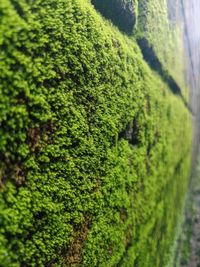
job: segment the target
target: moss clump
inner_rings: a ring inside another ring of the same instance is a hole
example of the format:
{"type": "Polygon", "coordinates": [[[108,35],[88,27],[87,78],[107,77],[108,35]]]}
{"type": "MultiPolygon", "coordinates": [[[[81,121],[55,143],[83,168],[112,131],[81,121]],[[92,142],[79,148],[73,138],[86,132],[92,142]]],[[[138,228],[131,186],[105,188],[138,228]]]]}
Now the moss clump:
{"type": "Polygon", "coordinates": [[[89,1],[81,0],[58,0],[32,1],[2,0],[0,4],[0,52],[0,130],[1,184],[0,207],[0,262],[2,267],[33,266],[134,266],[165,266],[169,259],[186,189],[190,162],[191,130],[191,122],[190,115],[180,98],[172,94],[168,87],[146,65],[134,40],[125,37],[102,18],[94,9],[89,1]]]}

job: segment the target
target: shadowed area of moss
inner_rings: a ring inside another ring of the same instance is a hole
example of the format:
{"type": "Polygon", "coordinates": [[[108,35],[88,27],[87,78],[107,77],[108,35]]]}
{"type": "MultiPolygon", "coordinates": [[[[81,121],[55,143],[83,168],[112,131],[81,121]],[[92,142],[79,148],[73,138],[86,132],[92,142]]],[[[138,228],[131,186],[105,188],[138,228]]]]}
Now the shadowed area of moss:
{"type": "Polygon", "coordinates": [[[0,4],[0,125],[0,180],[1,184],[0,207],[0,262],[2,267],[35,266],[130,266],[153,267],[164,266],[169,262],[186,191],[190,161],[191,133],[191,120],[190,115],[180,98],[173,94],[159,76],[151,71],[144,61],[136,42],[124,36],[101,17],[87,0],[60,0],[30,1],[2,0],[0,4]]]}
{"type": "Polygon", "coordinates": [[[100,11],[105,17],[109,19],[124,32],[131,34],[133,30],[134,26],[136,22],[137,10],[137,2],[134,0],[91,0],[92,3],[98,11],[100,11]]]}
{"type": "MultiPolygon", "coordinates": [[[[138,21],[137,28],[134,33],[136,37],[139,41],[145,39],[149,46],[146,48],[153,50],[155,54],[164,71],[165,76],[170,76],[176,83],[180,87],[182,95],[187,102],[189,98],[189,94],[187,86],[186,72],[187,66],[184,42],[184,27],[183,20],[182,7],[180,7],[180,1],[178,0],[173,1],[169,0],[142,0],[138,2],[138,21]]],[[[148,55],[151,57],[151,54],[148,55]]]]}

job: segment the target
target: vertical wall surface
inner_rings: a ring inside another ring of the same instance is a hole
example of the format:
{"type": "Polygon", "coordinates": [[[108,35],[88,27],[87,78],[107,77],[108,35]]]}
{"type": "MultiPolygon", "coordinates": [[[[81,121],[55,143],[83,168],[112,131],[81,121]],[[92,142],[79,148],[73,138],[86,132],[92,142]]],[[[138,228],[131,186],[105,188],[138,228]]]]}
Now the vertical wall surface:
{"type": "Polygon", "coordinates": [[[115,0],[44,0],[32,1],[0,0],[0,188],[0,267],[40,266],[127,267],[157,267],[172,266],[173,258],[188,185],[191,163],[192,137],[192,117],[198,108],[197,96],[198,72],[196,73],[198,45],[188,29],[191,14],[187,7],[192,2],[168,2],[164,0],[115,0]]]}
{"type": "Polygon", "coordinates": [[[200,136],[200,48],[199,50],[200,44],[200,33],[199,29],[200,17],[200,5],[199,1],[194,0],[190,1],[182,0],[181,3],[182,5],[185,24],[185,38],[186,48],[188,59],[187,63],[188,65],[188,83],[190,87],[190,98],[191,104],[193,111],[193,153],[194,161],[197,156],[200,136]]]}

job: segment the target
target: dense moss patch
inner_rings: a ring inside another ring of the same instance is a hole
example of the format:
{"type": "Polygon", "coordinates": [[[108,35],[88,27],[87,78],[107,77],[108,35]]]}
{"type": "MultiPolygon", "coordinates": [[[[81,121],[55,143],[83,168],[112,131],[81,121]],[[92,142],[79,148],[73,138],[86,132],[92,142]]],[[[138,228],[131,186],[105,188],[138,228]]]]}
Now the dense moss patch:
{"type": "Polygon", "coordinates": [[[134,266],[165,266],[171,257],[175,234],[186,192],[190,160],[191,134],[191,120],[189,112],[179,97],[173,94],[165,83],[147,66],[135,41],[124,36],[101,17],[87,0],[64,0],[26,1],[2,0],[0,4],[0,125],[0,172],[1,189],[0,202],[0,262],[2,267],[33,266],[134,266]]]}

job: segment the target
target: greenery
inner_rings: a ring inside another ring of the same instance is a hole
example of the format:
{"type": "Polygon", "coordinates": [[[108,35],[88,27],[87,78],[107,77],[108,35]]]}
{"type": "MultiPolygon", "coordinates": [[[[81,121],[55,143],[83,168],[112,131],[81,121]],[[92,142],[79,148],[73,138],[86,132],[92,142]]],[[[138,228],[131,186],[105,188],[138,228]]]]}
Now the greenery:
{"type": "Polygon", "coordinates": [[[191,115],[181,98],[174,94],[156,73],[152,71],[143,59],[139,48],[133,37],[126,36],[97,13],[89,0],[40,0],[34,1],[0,0],[0,126],[0,182],[1,186],[0,205],[0,266],[5,267],[32,266],[99,266],[104,267],[117,266],[130,267],[134,266],[147,267],[166,266],[173,254],[174,239],[182,212],[190,169],[191,127],[191,115]]]}
{"type": "Polygon", "coordinates": [[[137,6],[138,8],[137,0],[91,0],[92,3],[98,11],[100,11],[105,17],[109,19],[124,32],[130,34],[132,33],[134,25],[136,24],[137,14],[137,6]]]}
{"type": "Polygon", "coordinates": [[[139,14],[138,17],[138,25],[136,30],[135,28],[135,34],[137,39],[146,38],[151,45],[164,68],[169,75],[173,77],[173,78],[180,87],[183,95],[185,99],[188,99],[188,89],[186,85],[186,70],[185,49],[183,40],[184,36],[184,29],[183,20],[180,19],[182,15],[178,13],[180,13],[179,0],[174,0],[172,4],[170,0],[139,0],[138,3],[139,14]]]}
{"type": "Polygon", "coordinates": [[[199,220],[199,196],[200,192],[199,190],[200,182],[199,184],[200,168],[200,156],[199,154],[194,166],[194,170],[192,176],[190,180],[190,185],[186,203],[184,213],[185,213],[184,220],[182,228],[182,232],[179,238],[179,242],[176,253],[177,255],[174,266],[178,267],[183,266],[189,266],[193,264],[199,265],[199,241],[200,243],[199,234],[199,226],[198,228],[199,220]]]}

